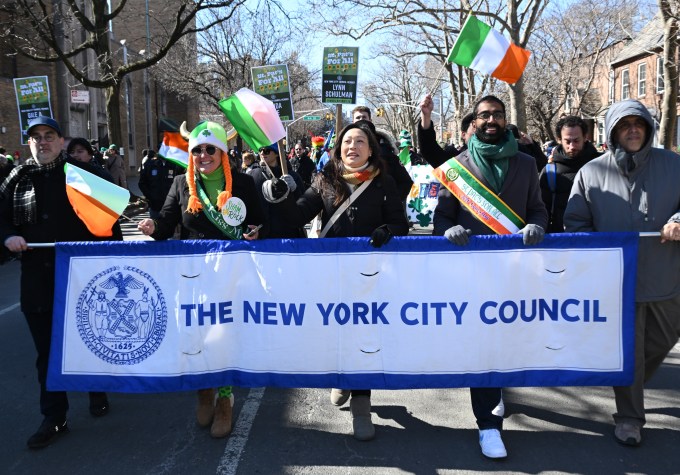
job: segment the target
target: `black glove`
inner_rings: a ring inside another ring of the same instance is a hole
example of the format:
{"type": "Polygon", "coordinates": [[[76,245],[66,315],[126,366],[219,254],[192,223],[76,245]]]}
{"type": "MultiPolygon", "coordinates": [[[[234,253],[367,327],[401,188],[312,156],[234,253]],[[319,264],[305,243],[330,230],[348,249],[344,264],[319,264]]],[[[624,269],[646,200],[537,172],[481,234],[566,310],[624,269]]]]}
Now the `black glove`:
{"type": "Polygon", "coordinates": [[[524,235],[523,236],[523,245],[534,245],[539,244],[543,240],[545,232],[543,228],[535,224],[528,224],[517,233],[524,235]]]}
{"type": "Polygon", "coordinates": [[[266,181],[262,184],[262,192],[264,197],[268,202],[273,203],[278,203],[284,200],[288,196],[289,192],[289,187],[284,179],[278,179],[274,178],[266,181]]]}
{"type": "Polygon", "coordinates": [[[370,243],[374,248],[379,248],[385,244],[391,239],[393,235],[389,229],[387,225],[382,225],[374,230],[371,235],[370,243]]]}
{"type": "Polygon", "coordinates": [[[469,237],[473,232],[469,229],[465,229],[462,225],[457,225],[450,228],[445,231],[444,235],[448,240],[454,244],[461,246],[466,246],[469,242],[469,237]]]}

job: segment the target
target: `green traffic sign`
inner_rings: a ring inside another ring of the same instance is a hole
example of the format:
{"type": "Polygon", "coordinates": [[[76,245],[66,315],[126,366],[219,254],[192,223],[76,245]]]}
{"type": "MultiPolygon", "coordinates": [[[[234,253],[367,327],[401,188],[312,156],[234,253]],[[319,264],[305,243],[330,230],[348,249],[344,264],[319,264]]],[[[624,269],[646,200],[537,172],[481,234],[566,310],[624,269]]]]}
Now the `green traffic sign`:
{"type": "Polygon", "coordinates": [[[303,117],[303,120],[306,121],[312,121],[321,120],[321,116],[315,116],[309,115],[311,116],[307,116],[303,117]]]}

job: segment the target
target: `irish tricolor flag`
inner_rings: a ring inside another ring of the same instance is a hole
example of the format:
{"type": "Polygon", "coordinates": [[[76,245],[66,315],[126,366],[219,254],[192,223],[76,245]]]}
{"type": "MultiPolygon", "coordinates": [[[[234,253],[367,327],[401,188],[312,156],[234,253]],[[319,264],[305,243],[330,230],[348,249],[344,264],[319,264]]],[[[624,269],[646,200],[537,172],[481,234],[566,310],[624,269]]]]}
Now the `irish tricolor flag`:
{"type": "Polygon", "coordinates": [[[163,142],[158,152],[158,155],[172,162],[185,168],[188,168],[188,141],[182,137],[179,132],[173,132],[165,131],[164,134],[163,142]]]}
{"type": "Polygon", "coordinates": [[[68,198],[75,212],[91,233],[97,236],[104,237],[112,236],[112,227],[125,209],[130,197],[129,191],[93,174],[73,165],[67,163],[64,168],[66,176],[66,189],[68,198]]]}
{"type": "Polygon", "coordinates": [[[457,39],[447,60],[454,63],[485,73],[510,84],[516,83],[521,76],[529,60],[530,52],[510,42],[499,32],[479,20],[474,15],[469,15],[457,39]]]}
{"type": "Polygon", "coordinates": [[[255,151],[272,144],[285,137],[286,133],[273,102],[246,88],[242,88],[228,98],[219,101],[218,105],[232,125],[247,144],[255,151]]]}

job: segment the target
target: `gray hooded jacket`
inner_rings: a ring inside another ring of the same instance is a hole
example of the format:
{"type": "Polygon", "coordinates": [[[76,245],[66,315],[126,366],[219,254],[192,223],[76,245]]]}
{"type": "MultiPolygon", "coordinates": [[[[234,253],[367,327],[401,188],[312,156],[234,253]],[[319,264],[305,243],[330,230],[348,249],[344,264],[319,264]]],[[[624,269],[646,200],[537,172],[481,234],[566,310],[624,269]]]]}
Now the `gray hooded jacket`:
{"type": "MultiPolygon", "coordinates": [[[[617,232],[622,231],[645,232],[659,232],[668,221],[680,222],[680,156],[668,150],[652,148],[654,126],[651,115],[639,101],[627,100],[612,105],[606,115],[605,122],[608,150],[604,155],[588,163],[577,173],[564,216],[566,232],[617,232]],[[642,117],[647,124],[646,141],[638,152],[630,155],[614,142],[613,129],[622,118],[632,115],[642,117]],[[627,171],[626,164],[630,156],[636,164],[632,171],[627,171]]],[[[667,300],[680,294],[680,242],[668,242],[661,244],[659,238],[645,237],[640,239],[638,261],[636,301],[641,302],[667,300]]]]}

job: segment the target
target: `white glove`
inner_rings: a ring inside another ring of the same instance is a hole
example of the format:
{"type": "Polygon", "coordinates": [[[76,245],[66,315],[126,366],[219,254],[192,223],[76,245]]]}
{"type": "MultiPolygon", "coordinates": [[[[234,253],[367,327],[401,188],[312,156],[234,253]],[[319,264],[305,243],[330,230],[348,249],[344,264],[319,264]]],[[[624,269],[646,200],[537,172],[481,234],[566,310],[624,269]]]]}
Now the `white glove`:
{"type": "Polygon", "coordinates": [[[287,184],[290,191],[290,192],[294,192],[296,190],[297,186],[297,185],[294,179],[291,175],[285,174],[280,177],[280,179],[283,179],[286,183],[287,184]]]}
{"type": "Polygon", "coordinates": [[[523,235],[523,241],[524,245],[534,245],[539,244],[543,240],[545,232],[543,228],[535,224],[527,224],[524,228],[520,229],[518,233],[523,235]]]}
{"type": "Polygon", "coordinates": [[[454,244],[461,246],[466,246],[469,242],[469,237],[472,233],[471,229],[466,229],[460,225],[455,225],[445,231],[444,235],[448,240],[454,244]]]}
{"type": "Polygon", "coordinates": [[[287,183],[285,179],[273,179],[271,180],[266,180],[262,185],[262,192],[265,200],[271,203],[278,203],[286,199],[290,191],[287,183]]]}

